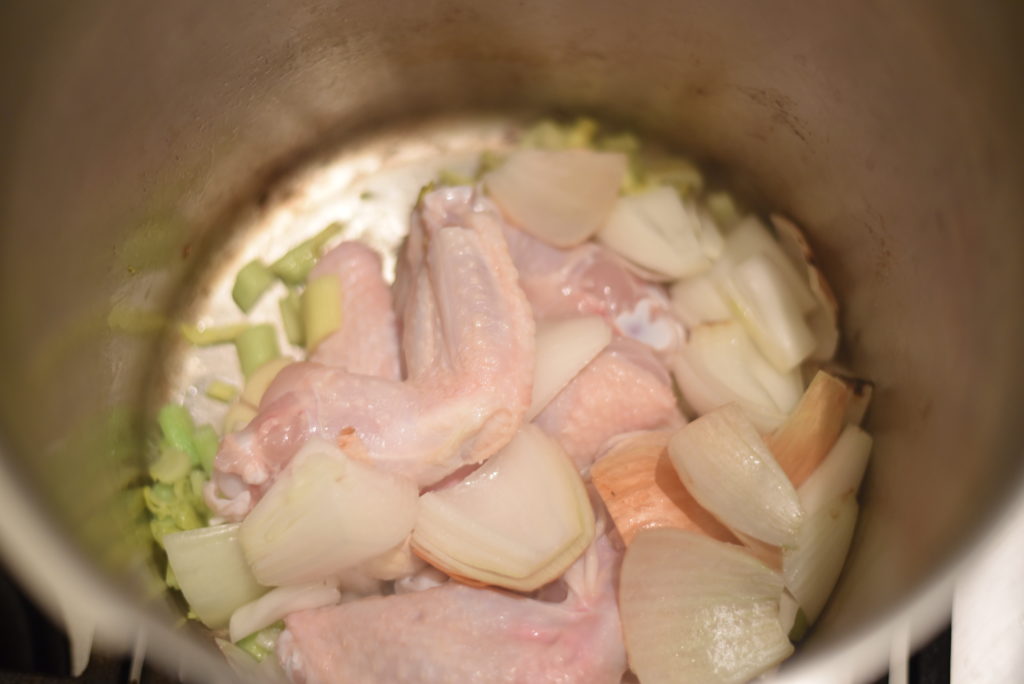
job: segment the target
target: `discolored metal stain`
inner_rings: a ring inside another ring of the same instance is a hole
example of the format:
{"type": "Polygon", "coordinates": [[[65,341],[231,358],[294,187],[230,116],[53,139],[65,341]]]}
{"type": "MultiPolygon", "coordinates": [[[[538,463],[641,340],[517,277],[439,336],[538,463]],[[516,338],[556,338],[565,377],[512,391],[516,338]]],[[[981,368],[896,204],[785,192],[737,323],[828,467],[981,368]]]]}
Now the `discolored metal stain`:
{"type": "Polygon", "coordinates": [[[781,92],[774,90],[740,86],[736,86],[737,90],[753,102],[769,110],[772,115],[772,121],[784,127],[804,143],[809,143],[809,134],[805,124],[794,112],[796,105],[794,100],[781,92]]]}

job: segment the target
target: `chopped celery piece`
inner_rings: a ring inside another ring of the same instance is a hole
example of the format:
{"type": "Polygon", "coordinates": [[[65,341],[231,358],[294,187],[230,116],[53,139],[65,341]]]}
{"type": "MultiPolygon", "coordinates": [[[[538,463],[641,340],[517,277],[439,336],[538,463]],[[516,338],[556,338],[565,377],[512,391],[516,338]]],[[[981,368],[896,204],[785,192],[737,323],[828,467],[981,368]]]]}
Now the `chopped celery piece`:
{"type": "Polygon", "coordinates": [[[340,278],[335,274],[329,274],[314,279],[308,285],[302,297],[303,316],[307,349],[313,350],[316,345],[341,325],[342,319],[342,298],[340,278]]]}
{"type": "Polygon", "coordinates": [[[247,377],[254,371],[265,363],[279,356],[280,352],[275,329],[269,324],[259,324],[248,328],[235,339],[235,346],[243,374],[247,377]]]}
{"type": "Polygon", "coordinates": [[[545,119],[531,126],[524,134],[520,143],[524,147],[548,149],[558,149],[564,147],[564,134],[560,126],[553,121],[545,119]]]}
{"type": "Polygon", "coordinates": [[[168,403],[161,408],[157,418],[164,440],[170,445],[186,453],[192,458],[194,463],[198,463],[198,455],[193,440],[195,427],[191,416],[183,406],[173,403],[168,403]]]}
{"type": "Polygon", "coordinates": [[[240,390],[237,387],[229,383],[219,380],[211,381],[204,392],[209,397],[216,400],[227,403],[233,400],[240,390]]]}
{"type": "Polygon", "coordinates": [[[602,136],[596,143],[596,148],[602,151],[615,152],[619,152],[631,155],[637,153],[640,149],[641,145],[639,139],[633,133],[620,133],[618,134],[602,136]]]}
{"type": "Polygon", "coordinates": [[[270,270],[286,284],[294,286],[302,284],[307,278],[310,272],[326,243],[343,229],[344,225],[336,222],[331,224],[318,234],[294,247],[270,266],[270,270]]]}
{"type": "Polygon", "coordinates": [[[716,191],[708,194],[705,200],[705,204],[709,213],[719,226],[726,228],[730,227],[739,221],[741,217],[740,211],[733,198],[728,192],[722,191],[716,191]]]}
{"type": "Polygon", "coordinates": [[[219,437],[215,429],[209,425],[202,425],[195,430],[193,438],[198,455],[199,460],[198,464],[207,475],[212,473],[213,462],[219,446],[219,437]]]}
{"type": "Polygon", "coordinates": [[[184,451],[169,445],[165,445],[161,448],[159,456],[155,462],[150,465],[149,471],[152,478],[158,482],[170,484],[186,478],[192,469],[192,461],[190,455],[184,451]]]}
{"type": "Polygon", "coordinates": [[[172,533],[181,531],[170,518],[155,518],[150,521],[150,530],[153,537],[157,542],[162,545],[165,536],[172,533]]]}
{"type": "Polygon", "coordinates": [[[702,189],[704,181],[701,173],[697,167],[689,161],[679,158],[667,158],[650,162],[647,166],[643,175],[643,181],[646,186],[667,185],[673,188],[684,198],[692,197],[702,189]]]}
{"type": "Polygon", "coordinates": [[[175,496],[172,488],[168,485],[164,483],[157,483],[152,486],[143,488],[143,498],[147,508],[154,516],[161,517],[167,516],[174,504],[175,496]]]}
{"type": "Polygon", "coordinates": [[[301,346],[305,343],[305,333],[302,318],[301,296],[296,290],[290,290],[287,296],[280,298],[279,307],[284,330],[290,344],[301,346]]]}
{"type": "Polygon", "coordinates": [[[192,344],[198,346],[207,346],[232,342],[236,337],[249,326],[245,323],[233,324],[200,328],[194,325],[182,323],[180,327],[181,334],[192,344]]]}
{"type": "Polygon", "coordinates": [[[477,170],[475,176],[477,180],[485,174],[501,165],[505,161],[505,156],[492,150],[486,150],[481,153],[477,170]]]}
{"type": "Polygon", "coordinates": [[[264,293],[274,282],[274,273],[261,261],[257,259],[246,264],[238,273],[232,290],[232,298],[242,311],[248,313],[264,293]]]}
{"type": "Polygon", "coordinates": [[[276,645],[277,638],[284,629],[284,625],[283,621],[279,621],[263,629],[253,633],[236,642],[236,645],[251,656],[258,662],[262,662],[265,657],[273,653],[276,645]]]}
{"type": "Polygon", "coordinates": [[[572,148],[587,148],[593,146],[594,139],[599,129],[599,125],[594,119],[587,117],[580,117],[570,126],[565,130],[564,146],[572,148]]]}
{"type": "Polygon", "coordinates": [[[460,172],[448,169],[444,169],[439,173],[438,180],[439,185],[446,186],[470,185],[474,182],[472,178],[460,172]]]}

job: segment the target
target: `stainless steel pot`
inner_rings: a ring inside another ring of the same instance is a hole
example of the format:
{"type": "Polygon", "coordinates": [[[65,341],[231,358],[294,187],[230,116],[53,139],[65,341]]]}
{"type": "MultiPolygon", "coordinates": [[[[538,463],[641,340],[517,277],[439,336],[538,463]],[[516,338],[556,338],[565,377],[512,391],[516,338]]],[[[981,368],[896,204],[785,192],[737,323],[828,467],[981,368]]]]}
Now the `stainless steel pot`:
{"type": "Polygon", "coordinates": [[[808,681],[867,677],[880,670],[894,626],[923,638],[947,610],[942,600],[955,564],[970,552],[1021,488],[1024,308],[1014,301],[1024,292],[1024,92],[1019,83],[1024,17],[1020,5],[914,0],[898,3],[852,2],[653,1],[387,2],[292,0],[151,3],[109,2],[8,2],[0,8],[0,436],[0,536],[8,562],[52,609],[95,617],[99,635],[117,645],[143,628],[160,662],[210,681],[224,675],[208,644],[176,629],[168,611],[145,600],[148,560],[138,496],[145,404],[159,384],[160,318],[138,314],[169,310],[204,257],[223,243],[226,220],[253,205],[280,174],[323,145],[390,120],[472,109],[535,108],[593,112],[633,124],[718,166],[753,200],[790,214],[806,225],[843,302],[850,364],[879,383],[870,424],[877,446],[863,496],[863,513],[847,569],[825,618],[782,675],[808,681]]]}

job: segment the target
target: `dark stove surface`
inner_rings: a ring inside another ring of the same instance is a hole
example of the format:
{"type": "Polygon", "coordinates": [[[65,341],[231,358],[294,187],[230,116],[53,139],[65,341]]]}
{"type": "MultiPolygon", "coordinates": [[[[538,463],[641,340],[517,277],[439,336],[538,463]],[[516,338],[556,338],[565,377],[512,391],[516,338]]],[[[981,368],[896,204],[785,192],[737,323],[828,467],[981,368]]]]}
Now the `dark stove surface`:
{"type": "MultiPolygon", "coordinates": [[[[0,567],[0,684],[47,684],[59,682],[75,682],[81,684],[126,684],[129,680],[129,660],[102,656],[94,654],[87,669],[80,678],[72,678],[69,674],[68,642],[61,629],[50,620],[25,596],[0,567]]],[[[909,684],[947,684],[950,680],[950,631],[948,627],[931,642],[916,652],[909,663],[909,684]]],[[[175,680],[145,667],[140,681],[144,684],[172,684],[175,680]]],[[[883,677],[873,684],[886,684],[887,678],[883,677]]]]}

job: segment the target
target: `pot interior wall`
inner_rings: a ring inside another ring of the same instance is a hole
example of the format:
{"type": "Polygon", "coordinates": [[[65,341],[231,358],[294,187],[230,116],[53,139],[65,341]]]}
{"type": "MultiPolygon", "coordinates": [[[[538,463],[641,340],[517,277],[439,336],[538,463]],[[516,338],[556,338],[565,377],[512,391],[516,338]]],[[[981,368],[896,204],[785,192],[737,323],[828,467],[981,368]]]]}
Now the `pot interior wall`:
{"type": "Polygon", "coordinates": [[[137,501],[121,492],[139,480],[141,426],[161,340],[159,313],[169,309],[203,253],[225,242],[223,227],[285,172],[321,148],[386,121],[470,109],[533,109],[596,113],[636,127],[725,170],[737,188],[763,206],[789,214],[806,226],[842,301],[849,365],[879,383],[869,427],[877,439],[854,550],[832,606],[802,654],[830,649],[898,608],[944,564],[962,554],[1019,479],[1021,363],[1023,309],[1009,298],[1024,291],[1022,98],[1017,67],[1023,54],[1011,37],[1021,18],[950,2],[868,3],[598,2],[247,2],[25,4],[0,10],[0,112],[0,322],[1,444],[61,530],[101,563],[120,567],[140,549],[137,501]]]}

